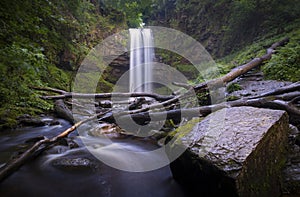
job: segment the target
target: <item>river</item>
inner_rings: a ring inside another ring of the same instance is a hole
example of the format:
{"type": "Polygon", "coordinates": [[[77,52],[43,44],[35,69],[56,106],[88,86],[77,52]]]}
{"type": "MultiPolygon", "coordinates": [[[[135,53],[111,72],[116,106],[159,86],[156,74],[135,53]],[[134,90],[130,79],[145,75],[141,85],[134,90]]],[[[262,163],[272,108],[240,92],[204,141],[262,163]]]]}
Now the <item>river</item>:
{"type": "MultiPolygon", "coordinates": [[[[182,197],[187,196],[182,187],[175,182],[168,166],[155,170],[147,172],[127,172],[113,168],[96,159],[85,147],[75,131],[69,137],[80,146],[69,150],[69,147],[61,145],[53,147],[27,163],[0,184],[0,196],[61,196],[112,197],[153,197],[166,197],[170,196],[182,197]],[[68,164],[78,161],[80,165],[75,167],[68,164]]],[[[26,149],[29,145],[25,142],[30,139],[40,136],[53,137],[67,128],[71,126],[66,120],[59,119],[60,124],[54,126],[32,127],[19,128],[14,130],[8,130],[0,133],[0,164],[3,166],[8,159],[18,152],[26,149]]],[[[157,146],[146,140],[142,141],[131,138],[123,138],[115,141],[114,143],[121,143],[133,149],[146,150],[157,146]]]]}

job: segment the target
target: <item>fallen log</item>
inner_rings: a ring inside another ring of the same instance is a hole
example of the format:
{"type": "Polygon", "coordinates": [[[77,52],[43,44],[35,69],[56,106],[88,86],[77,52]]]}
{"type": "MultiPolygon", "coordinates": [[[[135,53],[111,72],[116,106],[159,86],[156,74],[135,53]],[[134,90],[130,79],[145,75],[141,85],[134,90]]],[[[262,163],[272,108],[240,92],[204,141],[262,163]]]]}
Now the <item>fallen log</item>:
{"type": "Polygon", "coordinates": [[[278,95],[274,95],[273,97],[279,100],[287,101],[291,101],[289,102],[293,103],[292,100],[300,96],[300,91],[294,91],[296,92],[283,93],[285,94],[278,95]]]}
{"type": "Polygon", "coordinates": [[[166,96],[153,93],[140,92],[126,93],[112,92],[114,93],[82,93],[68,92],[61,90],[45,87],[47,88],[37,87],[31,87],[34,89],[38,90],[49,91],[57,93],[61,94],[60,95],[48,96],[41,96],[42,99],[49,100],[55,100],[71,98],[82,99],[106,99],[114,97],[117,98],[121,98],[140,97],[148,97],[156,99],[158,101],[165,101],[174,98],[174,95],[166,96]]]}
{"type": "Polygon", "coordinates": [[[47,91],[56,93],[61,94],[65,94],[68,92],[60,89],[59,89],[48,87],[40,87],[32,86],[29,88],[42,91],[47,91]]]}
{"type": "Polygon", "coordinates": [[[300,91],[300,82],[296,82],[292,84],[290,84],[290,85],[279,88],[278,88],[275,90],[261,94],[261,95],[254,97],[251,98],[259,98],[269,96],[277,95],[286,93],[296,91],[300,91]]]}
{"type": "Polygon", "coordinates": [[[215,111],[225,108],[244,106],[249,106],[261,108],[265,108],[279,110],[284,110],[288,113],[290,118],[291,124],[298,125],[300,124],[300,110],[294,106],[287,102],[280,100],[278,100],[274,97],[265,97],[267,98],[247,99],[242,99],[234,101],[225,102],[217,104],[207,106],[203,106],[195,108],[181,109],[172,110],[161,112],[151,112],[139,111],[138,113],[128,114],[130,113],[125,114],[124,112],[119,114],[111,114],[99,120],[109,122],[114,122],[117,117],[119,122],[125,123],[132,119],[139,124],[143,125],[151,121],[160,121],[165,119],[177,119],[181,117],[184,117],[189,119],[195,117],[204,117],[215,111]]]}
{"type": "Polygon", "coordinates": [[[249,62],[243,65],[239,66],[235,68],[225,75],[219,78],[210,80],[199,84],[195,86],[194,87],[195,91],[208,87],[209,88],[213,87],[217,87],[221,85],[225,85],[229,82],[246,73],[256,67],[262,64],[264,61],[269,60],[277,47],[285,45],[289,40],[289,38],[286,38],[282,40],[273,44],[269,49],[268,47],[266,54],[258,58],[255,58],[249,62]]]}
{"type": "Polygon", "coordinates": [[[38,150],[42,149],[45,150],[45,149],[46,148],[41,146],[46,146],[47,147],[57,142],[61,139],[68,136],[71,133],[77,128],[83,124],[92,120],[100,116],[102,116],[111,111],[112,110],[108,110],[108,111],[101,113],[97,114],[93,116],[83,120],[76,123],[71,127],[67,129],[58,135],[50,139],[44,137],[44,139],[37,141],[33,146],[23,153],[9,162],[3,167],[0,170],[0,182],[1,182],[7,177],[18,169],[24,164],[31,158],[38,155],[35,155],[35,153],[41,154],[39,153],[43,152],[38,150]]]}
{"type": "Polygon", "coordinates": [[[300,95],[294,98],[290,101],[289,100],[289,104],[298,104],[296,103],[300,102],[300,95]]]}

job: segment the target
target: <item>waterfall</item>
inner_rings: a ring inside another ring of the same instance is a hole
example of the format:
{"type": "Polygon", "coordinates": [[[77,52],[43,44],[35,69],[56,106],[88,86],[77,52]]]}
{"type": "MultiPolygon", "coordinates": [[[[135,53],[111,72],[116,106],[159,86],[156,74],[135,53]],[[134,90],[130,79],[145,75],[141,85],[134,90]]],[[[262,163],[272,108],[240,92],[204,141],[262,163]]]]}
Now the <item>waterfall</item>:
{"type": "Polygon", "coordinates": [[[152,64],[154,56],[153,38],[152,34],[151,29],[129,29],[130,37],[130,67],[129,92],[152,92],[152,84],[151,86],[153,72],[152,71],[152,64]]]}

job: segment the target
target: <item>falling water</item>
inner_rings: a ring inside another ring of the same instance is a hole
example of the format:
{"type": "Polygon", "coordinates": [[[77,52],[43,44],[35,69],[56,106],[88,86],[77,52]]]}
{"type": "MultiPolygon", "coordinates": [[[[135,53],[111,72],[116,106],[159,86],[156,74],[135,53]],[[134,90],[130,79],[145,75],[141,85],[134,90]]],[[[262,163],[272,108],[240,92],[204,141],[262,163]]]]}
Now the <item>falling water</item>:
{"type": "Polygon", "coordinates": [[[130,92],[151,92],[152,90],[151,81],[152,83],[152,64],[154,56],[153,38],[152,34],[151,29],[129,29],[130,35],[130,81],[129,79],[130,84],[129,88],[130,92]]]}

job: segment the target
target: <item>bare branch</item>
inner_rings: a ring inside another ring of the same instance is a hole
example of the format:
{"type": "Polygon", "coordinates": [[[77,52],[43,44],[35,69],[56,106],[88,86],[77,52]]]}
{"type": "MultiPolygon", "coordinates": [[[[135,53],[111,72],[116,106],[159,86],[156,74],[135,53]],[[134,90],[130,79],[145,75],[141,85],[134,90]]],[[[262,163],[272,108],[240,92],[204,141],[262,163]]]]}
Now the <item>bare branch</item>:
{"type": "Polygon", "coordinates": [[[133,92],[135,93],[116,93],[118,92],[112,93],[98,93],[94,94],[88,93],[80,93],[66,92],[60,95],[50,96],[42,96],[41,98],[45,99],[46,100],[54,100],[70,98],[83,99],[96,99],[94,98],[101,99],[106,99],[114,97],[122,98],[139,97],[148,97],[156,99],[158,101],[165,101],[173,98],[174,97],[173,95],[169,96],[165,96],[153,93],[133,92]]]}
{"type": "Polygon", "coordinates": [[[278,88],[275,90],[265,93],[262,94],[256,97],[251,97],[254,98],[259,98],[269,96],[282,94],[295,91],[300,91],[300,82],[296,82],[292,84],[290,84],[290,85],[279,88],[278,88]]]}

